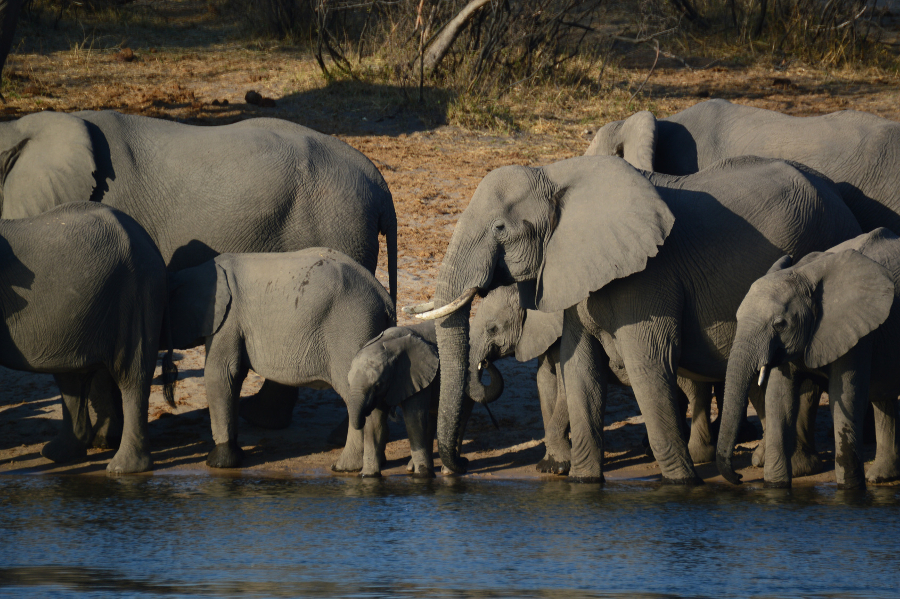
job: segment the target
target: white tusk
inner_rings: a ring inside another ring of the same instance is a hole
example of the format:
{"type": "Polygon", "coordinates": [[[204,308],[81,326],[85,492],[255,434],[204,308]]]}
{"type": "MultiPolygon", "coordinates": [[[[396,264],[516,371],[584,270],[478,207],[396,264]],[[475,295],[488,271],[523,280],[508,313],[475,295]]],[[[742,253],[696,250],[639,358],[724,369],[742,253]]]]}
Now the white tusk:
{"type": "Polygon", "coordinates": [[[761,388],[765,384],[769,371],[768,366],[764,366],[760,368],[760,373],[758,381],[758,384],[761,388]]]}
{"type": "Polygon", "coordinates": [[[422,304],[411,306],[402,307],[402,311],[407,314],[413,315],[423,313],[434,309],[434,301],[430,301],[422,304]]]}
{"type": "Polygon", "coordinates": [[[423,320],[431,320],[443,317],[453,313],[460,309],[464,305],[468,304],[476,294],[478,289],[477,286],[469,289],[452,302],[440,308],[422,313],[416,314],[415,317],[423,320]]]}

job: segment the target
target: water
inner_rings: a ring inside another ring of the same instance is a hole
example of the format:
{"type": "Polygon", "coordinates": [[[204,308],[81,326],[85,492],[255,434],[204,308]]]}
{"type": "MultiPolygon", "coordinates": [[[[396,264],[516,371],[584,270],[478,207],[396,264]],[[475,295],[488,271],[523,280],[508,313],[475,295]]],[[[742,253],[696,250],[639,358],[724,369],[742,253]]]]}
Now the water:
{"type": "Polygon", "coordinates": [[[363,480],[352,478],[288,479],[186,476],[86,477],[0,476],[0,596],[196,596],[480,597],[743,596],[895,597],[900,590],[900,488],[874,488],[864,492],[842,492],[828,486],[778,490],[713,486],[689,489],[646,484],[608,484],[602,488],[559,481],[363,480]]]}

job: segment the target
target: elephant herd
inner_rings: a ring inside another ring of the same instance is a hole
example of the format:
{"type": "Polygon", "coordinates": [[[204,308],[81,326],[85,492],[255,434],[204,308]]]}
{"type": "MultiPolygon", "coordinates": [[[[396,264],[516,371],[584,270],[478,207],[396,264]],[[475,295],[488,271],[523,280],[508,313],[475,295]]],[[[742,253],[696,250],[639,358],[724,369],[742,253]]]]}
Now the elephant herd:
{"type": "Polygon", "coordinates": [[[432,302],[403,309],[427,322],[396,328],[397,220],[388,186],[370,160],[340,141],[292,123],[268,118],[203,128],[112,112],[37,113],[0,125],[0,365],[54,375],[64,398],[61,430],[41,451],[54,462],[82,458],[90,445],[119,447],[107,471],[125,473],[151,469],[147,429],[149,386],[161,350],[166,397],[171,403],[176,376],[171,349],[206,345],[205,381],[215,447],[206,460],[211,467],[238,467],[244,455],[237,439],[240,386],[251,368],[266,379],[260,393],[241,402],[240,413],[254,424],[278,426],[290,418],[298,386],[335,389],[348,406],[347,442],[333,470],[377,477],[384,463],[388,412],[400,406],[410,439],[412,476],[432,477],[435,437],[445,473],[466,473],[461,441],[474,403],[489,403],[502,396],[503,380],[492,362],[506,356],[538,361],[537,384],[544,424],[546,454],[537,469],[590,483],[604,480],[604,413],[610,381],[632,386],[665,482],[700,483],[694,464],[715,460],[725,479],[739,483],[731,461],[749,398],[763,422],[764,439],[754,456],[770,486],[785,486],[820,467],[809,432],[820,390],[827,390],[834,424],[836,483],[849,489],[900,478],[897,402],[900,388],[900,237],[900,124],[853,110],[805,119],[710,99],[664,120],[644,112],[600,128],[585,155],[541,167],[506,166],[486,174],[460,217],[441,265],[432,302]],[[876,462],[864,471],[861,426],[869,404],[875,409],[876,462]],[[390,293],[374,277],[380,234],[386,237],[390,293]],[[708,417],[714,388],[720,407],[718,442],[710,433],[708,417]],[[690,434],[684,418],[687,401],[693,414],[690,434]],[[474,296],[485,298],[470,322],[474,296]]]}

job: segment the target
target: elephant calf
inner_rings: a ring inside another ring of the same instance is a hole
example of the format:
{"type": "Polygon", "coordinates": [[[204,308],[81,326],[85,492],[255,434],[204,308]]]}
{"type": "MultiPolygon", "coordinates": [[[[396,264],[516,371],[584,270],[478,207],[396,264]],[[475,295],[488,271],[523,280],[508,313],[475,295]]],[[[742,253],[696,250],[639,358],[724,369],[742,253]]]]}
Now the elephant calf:
{"type": "MultiPolygon", "coordinates": [[[[365,430],[365,445],[361,476],[380,476],[380,470],[384,463],[387,438],[386,418],[389,409],[401,406],[410,444],[411,460],[407,469],[414,477],[429,478],[434,476],[433,452],[439,391],[439,362],[434,322],[428,322],[411,326],[390,328],[364,346],[353,360],[349,373],[350,395],[347,400],[351,427],[365,430]]],[[[491,381],[484,394],[483,403],[488,403],[497,399],[503,391],[503,380],[498,370],[490,364],[487,368],[491,381]]],[[[468,400],[466,407],[466,420],[474,403],[468,400]]]]}
{"type": "MultiPolygon", "coordinates": [[[[312,248],[296,252],[263,254],[223,254],[205,264],[173,273],[171,298],[176,346],[184,348],[206,342],[205,382],[215,448],[208,454],[207,465],[219,468],[239,467],[244,454],[237,442],[237,409],[241,386],[250,368],[266,379],[292,387],[333,388],[345,401],[351,396],[348,375],[353,357],[369,340],[396,322],[392,299],[371,273],[341,252],[325,248],[312,248]]],[[[345,454],[352,456],[362,445],[362,435],[349,431],[345,454]]],[[[342,455],[337,469],[360,469],[342,455]]]]}
{"type": "Polygon", "coordinates": [[[861,448],[861,428],[868,400],[873,402],[876,418],[877,456],[867,475],[871,483],[900,479],[900,448],[897,435],[896,402],[900,389],[900,343],[900,302],[894,301],[900,294],[900,238],[887,229],[881,228],[842,243],[824,252],[810,253],[792,266],[790,256],[780,259],[765,276],[754,282],[737,311],[737,330],[727,369],[723,423],[717,450],[718,466],[724,477],[735,484],[741,479],[730,466],[734,445],[736,415],[743,409],[746,392],[759,370],[759,385],[766,383],[766,452],[764,476],[768,486],[790,486],[792,474],[790,454],[794,441],[792,432],[796,411],[799,373],[811,371],[827,376],[835,439],[835,478],[840,488],[865,487],[861,448]]]}
{"type": "MultiPolygon", "coordinates": [[[[54,374],[63,397],[63,420],[59,435],[42,448],[42,456],[59,463],[85,457],[92,434],[85,397],[93,374],[105,370],[122,393],[125,424],[121,445],[106,469],[113,473],[131,473],[149,470],[152,464],[148,443],[148,403],[166,305],[166,269],[162,256],[147,233],[132,218],[118,211],[93,202],[63,205],[38,216],[15,220],[0,220],[0,342],[0,364],[15,370],[54,374]]],[[[163,362],[166,399],[172,404],[176,373],[170,349],[163,362]]]]}

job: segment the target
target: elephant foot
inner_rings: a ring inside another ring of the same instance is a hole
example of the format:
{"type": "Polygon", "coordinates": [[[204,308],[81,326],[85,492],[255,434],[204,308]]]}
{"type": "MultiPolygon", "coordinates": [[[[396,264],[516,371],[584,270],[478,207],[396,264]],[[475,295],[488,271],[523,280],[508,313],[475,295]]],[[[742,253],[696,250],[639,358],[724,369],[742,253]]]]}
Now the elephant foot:
{"type": "Polygon", "coordinates": [[[341,422],[330,432],[326,438],[326,444],[332,447],[342,447],[346,446],[349,423],[349,416],[345,415],[341,422]]]}
{"type": "Polygon", "coordinates": [[[92,447],[102,449],[118,449],[121,443],[122,435],[122,427],[121,423],[114,424],[110,418],[106,418],[96,424],[93,430],[93,436],[92,447]]]}
{"type": "Polygon", "coordinates": [[[446,476],[451,476],[462,475],[466,473],[468,469],[469,460],[463,457],[459,457],[458,460],[462,468],[462,472],[456,472],[452,470],[448,467],[442,464],[441,473],[446,476]]]}
{"type": "Polygon", "coordinates": [[[837,483],[837,489],[842,490],[865,490],[866,486],[864,478],[851,481],[846,481],[842,483],[837,483]]]}
{"type": "Polygon", "coordinates": [[[380,471],[376,471],[368,472],[362,471],[359,475],[360,478],[381,478],[382,476],[381,472],[380,471]]]}
{"type": "Polygon", "coordinates": [[[345,446],[345,448],[338,459],[331,467],[333,472],[342,473],[350,473],[361,472],[363,468],[363,457],[360,452],[348,452],[345,446]]]}
{"type": "Polygon", "coordinates": [[[208,454],[206,462],[209,467],[216,468],[236,468],[240,466],[244,458],[244,451],[236,441],[229,441],[225,443],[217,444],[212,451],[208,454]]]}
{"type": "Polygon", "coordinates": [[[406,467],[407,474],[408,473],[412,473],[416,471],[416,467],[414,461],[411,459],[408,463],[406,467]]]}
{"type": "Polygon", "coordinates": [[[900,479],[900,469],[897,460],[876,460],[875,463],[871,466],[866,474],[866,479],[869,483],[876,484],[880,484],[894,482],[900,479]]]}
{"type": "Polygon", "coordinates": [[[757,448],[754,451],[752,455],[751,462],[753,466],[759,468],[763,468],[765,464],[765,445],[761,442],[757,448]]]}
{"type": "Polygon", "coordinates": [[[688,448],[692,460],[695,465],[715,461],[716,457],[716,448],[712,444],[699,442],[697,443],[689,444],[688,448]]]}
{"type": "Polygon", "coordinates": [[[81,460],[87,456],[87,449],[84,444],[74,437],[68,437],[58,436],[53,439],[44,445],[41,451],[42,456],[56,463],[63,463],[81,460]]]}
{"type": "Polygon", "coordinates": [[[810,451],[804,448],[800,448],[791,456],[791,473],[793,477],[801,477],[816,474],[822,471],[822,464],[817,454],[810,451]]]}
{"type": "Polygon", "coordinates": [[[764,488],[777,489],[786,489],[791,488],[791,481],[764,481],[764,488]]]}
{"type": "Polygon", "coordinates": [[[569,482],[587,484],[601,484],[605,483],[605,478],[602,474],[599,476],[575,476],[569,475],[567,479],[569,482]]]}
{"type": "Polygon", "coordinates": [[[239,411],[242,417],[255,426],[276,430],[287,428],[291,424],[293,412],[297,399],[297,388],[266,381],[261,389],[257,394],[241,400],[239,411]]]}
{"type": "Polygon", "coordinates": [[[412,478],[425,479],[435,478],[435,474],[432,468],[428,468],[427,466],[419,466],[413,471],[411,471],[412,478]]]}
{"type": "Polygon", "coordinates": [[[547,454],[536,466],[537,471],[544,473],[559,475],[568,475],[570,470],[571,464],[569,460],[558,460],[549,454],[547,454]]]}
{"type": "Polygon", "coordinates": [[[125,474],[149,471],[152,467],[152,460],[149,452],[137,450],[133,446],[123,445],[117,452],[107,466],[107,472],[110,474],[125,474]]]}
{"type": "Polygon", "coordinates": [[[704,484],[704,480],[695,474],[695,475],[682,478],[671,478],[663,476],[662,479],[662,483],[667,485],[690,486],[698,486],[704,484]]]}

